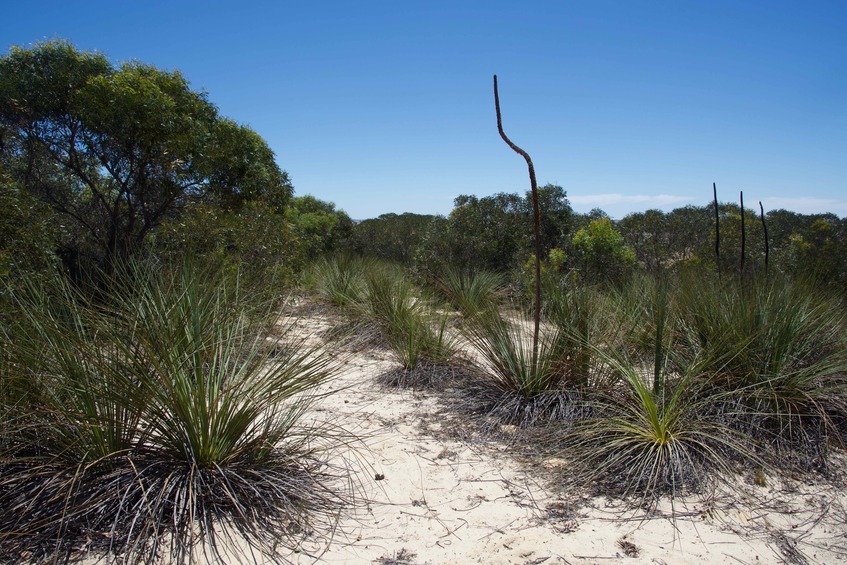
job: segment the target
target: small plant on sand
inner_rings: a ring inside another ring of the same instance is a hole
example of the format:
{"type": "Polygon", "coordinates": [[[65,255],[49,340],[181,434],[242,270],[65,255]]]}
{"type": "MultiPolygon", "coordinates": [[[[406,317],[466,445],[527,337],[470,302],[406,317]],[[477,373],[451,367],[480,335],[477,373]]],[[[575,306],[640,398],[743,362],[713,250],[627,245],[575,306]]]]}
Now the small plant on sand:
{"type": "Polygon", "coordinates": [[[467,319],[471,319],[496,312],[505,288],[504,278],[500,274],[484,271],[466,272],[454,267],[449,267],[438,281],[436,286],[439,291],[450,304],[467,319]]]}
{"type": "Polygon", "coordinates": [[[702,393],[698,388],[701,366],[693,363],[684,374],[667,375],[667,360],[659,356],[653,372],[640,362],[635,363],[610,349],[593,346],[596,357],[606,366],[606,371],[619,378],[619,384],[599,390],[591,397],[592,416],[564,433],[570,454],[576,463],[570,480],[596,483],[606,492],[652,505],[663,495],[676,496],[691,492],[699,492],[707,485],[731,473],[731,462],[754,457],[743,438],[712,415],[711,406],[719,399],[702,393]]]}
{"type": "Polygon", "coordinates": [[[663,495],[675,496],[701,490],[705,485],[729,474],[731,461],[753,458],[747,442],[715,416],[713,406],[721,401],[721,392],[704,390],[702,372],[710,370],[710,363],[696,357],[682,362],[675,360],[672,326],[675,321],[670,311],[668,286],[665,279],[644,281],[617,294],[614,301],[617,324],[625,328],[623,332],[625,348],[614,343],[585,343],[607,378],[607,385],[592,392],[592,417],[581,422],[564,436],[571,440],[576,462],[575,480],[591,480],[608,492],[652,505],[663,495]],[[640,336],[635,342],[628,340],[634,334],[640,336]]]}
{"type": "Polygon", "coordinates": [[[5,562],[67,560],[88,553],[127,563],[176,562],[286,561],[285,551],[295,549],[302,538],[330,527],[344,497],[321,452],[332,444],[334,431],[299,424],[312,391],[332,373],[328,355],[281,326],[272,308],[250,304],[251,293],[225,274],[188,268],[175,271],[138,268],[125,272],[106,299],[94,304],[64,282],[48,295],[36,288],[18,299],[25,318],[13,331],[11,360],[4,373],[21,373],[38,384],[38,394],[7,408],[0,476],[0,554],[5,562]]]}
{"type": "Polygon", "coordinates": [[[606,305],[608,309],[606,326],[604,333],[607,341],[614,344],[616,348],[624,350],[630,355],[635,357],[654,356],[656,344],[655,339],[657,330],[662,332],[662,346],[667,348],[673,336],[675,324],[674,295],[675,288],[671,276],[667,274],[636,273],[623,284],[610,289],[606,305]]]}
{"type": "Polygon", "coordinates": [[[526,425],[571,417],[576,407],[574,400],[579,393],[578,389],[568,386],[567,378],[569,374],[568,339],[562,329],[556,326],[545,325],[539,335],[537,351],[533,352],[533,332],[532,321],[518,317],[512,320],[498,314],[477,317],[467,322],[463,332],[482,360],[476,371],[478,378],[469,387],[469,401],[500,423],[526,425]]]}
{"type": "MultiPolygon", "coordinates": [[[[371,269],[366,276],[366,287],[359,305],[362,318],[377,323],[391,351],[402,366],[402,371],[406,373],[403,379],[390,378],[386,382],[396,384],[414,384],[415,380],[409,373],[423,366],[442,365],[448,363],[455,353],[455,340],[448,330],[449,315],[439,310],[433,298],[414,285],[400,268],[389,264],[383,264],[371,269]]],[[[422,384],[429,379],[423,378],[422,384]]]]}
{"type": "Polygon", "coordinates": [[[603,321],[608,315],[608,301],[600,291],[587,285],[573,276],[551,276],[545,281],[544,292],[545,300],[544,307],[545,317],[559,329],[561,344],[564,354],[559,369],[565,373],[565,379],[569,386],[583,387],[589,384],[593,368],[592,350],[588,345],[600,336],[616,331],[603,321]]]}

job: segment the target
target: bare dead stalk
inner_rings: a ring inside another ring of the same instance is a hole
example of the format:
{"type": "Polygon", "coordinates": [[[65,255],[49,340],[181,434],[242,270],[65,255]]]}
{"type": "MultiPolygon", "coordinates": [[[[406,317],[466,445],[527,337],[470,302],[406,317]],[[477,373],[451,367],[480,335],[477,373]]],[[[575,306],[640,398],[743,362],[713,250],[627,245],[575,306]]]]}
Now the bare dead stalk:
{"type": "Polygon", "coordinates": [[[534,234],[535,246],[535,300],[533,346],[532,365],[534,371],[537,367],[537,361],[541,304],[541,255],[540,210],[536,177],[533,164],[529,154],[511,141],[506,135],[503,129],[499,99],[497,76],[494,74],[494,96],[498,130],[501,137],[510,148],[520,155],[526,160],[529,173],[533,203],[534,234]]]}
{"type": "Polygon", "coordinates": [[[760,217],[763,228],[764,234],[764,240],[765,262],[765,271],[766,277],[768,273],[769,257],[769,249],[768,232],[764,214],[763,207],[761,201],[759,201],[760,211],[760,217]]]}
{"type": "Polygon", "coordinates": [[[740,270],[740,276],[743,280],[744,275],[745,257],[746,234],[745,227],[745,214],[743,196],[743,190],[740,193],[741,221],[741,247],[740,270]]]}
{"type": "Polygon", "coordinates": [[[715,247],[717,271],[719,279],[721,274],[720,261],[720,244],[719,221],[719,209],[716,189],[716,185],[713,181],[713,197],[714,201],[715,223],[715,247]]]}

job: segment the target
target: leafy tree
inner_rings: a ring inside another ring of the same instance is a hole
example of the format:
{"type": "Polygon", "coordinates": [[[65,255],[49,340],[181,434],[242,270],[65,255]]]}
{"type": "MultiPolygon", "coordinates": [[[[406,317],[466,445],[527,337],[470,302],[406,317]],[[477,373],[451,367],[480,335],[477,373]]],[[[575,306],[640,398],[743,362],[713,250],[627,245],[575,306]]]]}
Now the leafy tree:
{"type": "Polygon", "coordinates": [[[653,209],[628,215],[618,222],[617,226],[628,245],[632,247],[640,264],[652,271],[680,265],[714,264],[714,225],[713,212],[710,206],[701,207],[689,205],[667,213],[653,209]]]}
{"type": "Polygon", "coordinates": [[[616,230],[608,217],[593,220],[585,227],[576,232],[571,243],[571,250],[577,265],[586,279],[607,281],[612,282],[618,281],[628,273],[634,267],[636,259],[634,251],[625,244],[623,236],[616,230]]]}
{"type": "Polygon", "coordinates": [[[4,325],[7,316],[13,309],[10,299],[11,294],[26,280],[33,282],[41,278],[47,278],[57,262],[57,258],[54,252],[56,239],[60,228],[54,221],[50,212],[36,199],[23,190],[18,183],[12,181],[0,165],[0,326],[4,325]]]}
{"type": "Polygon", "coordinates": [[[714,259],[714,241],[712,232],[714,225],[713,211],[710,205],[698,206],[689,205],[682,208],[678,208],[667,214],[666,219],[668,234],[668,240],[669,258],[675,262],[680,262],[684,264],[711,263],[714,259]]]}
{"type": "Polygon", "coordinates": [[[44,271],[54,262],[55,256],[53,252],[55,245],[56,228],[51,221],[49,210],[45,209],[38,200],[34,199],[6,174],[0,165],[0,281],[6,281],[16,272],[24,272],[31,273],[44,271]]]}
{"type": "Polygon", "coordinates": [[[409,213],[398,214],[390,213],[381,215],[377,218],[361,221],[354,226],[350,246],[352,250],[359,254],[398,262],[407,265],[411,264],[419,247],[425,236],[434,216],[409,213]]]}
{"type": "MultiPolygon", "coordinates": [[[[567,199],[565,190],[561,186],[550,184],[538,188],[539,203],[541,214],[541,246],[543,254],[549,254],[552,249],[566,245],[568,240],[573,221],[573,211],[567,199]]],[[[525,194],[523,214],[527,217],[527,222],[532,216],[532,200],[531,191],[525,194]]]]}
{"type": "Polygon", "coordinates": [[[87,256],[108,271],[114,261],[128,257],[158,225],[193,202],[206,202],[234,209],[260,196],[275,207],[283,211],[293,190],[287,176],[274,162],[273,153],[255,132],[220,116],[205,94],[193,91],[180,72],[167,72],[135,61],[116,67],[101,53],[81,52],[66,41],[49,41],[27,49],[14,47],[0,61],[0,157],[15,181],[58,213],[69,225],[69,236],[64,242],[63,259],[72,268],[87,256]]]}
{"type": "Polygon", "coordinates": [[[449,266],[457,266],[452,257],[453,249],[451,243],[446,235],[450,227],[450,220],[444,216],[438,215],[433,217],[422,234],[420,241],[413,255],[413,271],[416,277],[421,280],[429,280],[441,276],[449,266]]]}
{"type": "MultiPolygon", "coordinates": [[[[454,208],[444,226],[439,232],[430,231],[423,244],[431,249],[422,249],[417,257],[434,259],[438,262],[447,262],[472,270],[484,270],[504,272],[520,267],[524,260],[534,253],[533,245],[532,194],[528,191],[524,196],[514,193],[502,193],[480,198],[463,194],[455,199],[454,208]],[[439,249],[436,254],[432,249],[439,249]]],[[[546,255],[554,248],[566,246],[573,219],[573,213],[562,187],[548,184],[538,189],[541,218],[541,251],[546,255]]]]}
{"type": "Polygon", "coordinates": [[[450,244],[453,263],[467,267],[496,271],[507,271],[517,263],[519,252],[528,249],[527,229],[524,222],[523,213],[526,208],[522,198],[517,194],[499,193],[489,197],[478,198],[474,196],[462,195],[455,199],[454,208],[449,217],[450,223],[446,236],[450,244]]]}
{"type": "MultiPolygon", "coordinates": [[[[272,279],[274,283],[285,283],[290,281],[299,262],[298,251],[285,216],[265,201],[259,199],[245,204],[236,211],[207,203],[199,203],[188,208],[180,216],[168,219],[152,234],[146,245],[156,255],[167,259],[176,264],[182,264],[186,259],[216,266],[224,270],[238,270],[248,283],[256,283],[251,288],[268,287],[266,279],[272,279]]],[[[277,286],[273,286],[268,292],[278,292],[277,286]]]]}
{"type": "Polygon", "coordinates": [[[843,291],[844,282],[847,278],[847,242],[844,238],[843,228],[839,230],[844,221],[839,221],[836,216],[815,218],[806,230],[794,231],[789,237],[789,242],[787,252],[787,268],[792,272],[807,277],[812,277],[819,283],[831,286],[841,286],[843,291]]]}
{"type": "Polygon", "coordinates": [[[669,241],[668,218],[662,210],[651,209],[641,213],[630,213],[616,224],[627,244],[632,247],[638,261],[650,271],[655,272],[667,261],[672,257],[669,241]]]}
{"type": "Polygon", "coordinates": [[[290,226],[292,234],[299,251],[299,257],[304,260],[312,259],[322,254],[336,249],[350,238],[353,230],[353,223],[349,216],[342,210],[336,210],[334,203],[323,201],[309,195],[293,198],[290,205],[285,214],[290,226]]]}

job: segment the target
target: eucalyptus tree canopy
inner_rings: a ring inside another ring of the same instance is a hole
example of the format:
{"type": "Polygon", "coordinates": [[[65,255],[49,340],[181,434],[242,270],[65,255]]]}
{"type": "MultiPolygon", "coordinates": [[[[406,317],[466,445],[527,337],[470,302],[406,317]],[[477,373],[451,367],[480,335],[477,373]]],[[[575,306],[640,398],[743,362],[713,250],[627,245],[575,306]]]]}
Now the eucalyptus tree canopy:
{"type": "Polygon", "coordinates": [[[114,260],[129,256],[164,219],[175,216],[190,203],[199,201],[234,210],[249,200],[261,198],[282,214],[293,191],[286,173],[275,164],[273,152],[256,132],[221,116],[205,93],[191,90],[186,79],[178,72],[164,71],[136,61],[115,66],[101,53],[80,51],[66,41],[50,41],[27,48],[14,47],[0,59],[0,161],[20,186],[52,207],[67,224],[68,238],[63,243],[65,260],[88,254],[101,267],[110,267],[114,260]]]}

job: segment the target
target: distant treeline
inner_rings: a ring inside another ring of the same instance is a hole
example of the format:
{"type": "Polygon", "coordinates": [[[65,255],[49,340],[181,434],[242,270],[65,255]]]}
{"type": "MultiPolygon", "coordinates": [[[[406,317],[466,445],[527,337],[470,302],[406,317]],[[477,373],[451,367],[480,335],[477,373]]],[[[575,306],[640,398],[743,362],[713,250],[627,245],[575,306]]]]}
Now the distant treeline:
{"type": "MultiPolygon", "coordinates": [[[[764,214],[745,207],[743,262],[741,210],[739,204],[719,203],[717,223],[713,203],[697,206],[690,205],[667,212],[652,210],[630,214],[619,220],[612,220],[599,208],[585,214],[574,213],[561,186],[549,185],[541,187],[542,247],[547,268],[578,272],[595,280],[617,280],[637,270],[656,272],[668,269],[702,267],[718,271],[716,247],[716,223],[719,230],[720,273],[724,274],[765,275],[767,271],[815,277],[822,284],[842,287],[847,281],[847,220],[832,214],[802,214],[779,209],[764,214]]],[[[502,193],[484,197],[459,195],[449,216],[406,214],[387,214],[357,223],[339,249],[364,255],[397,261],[412,266],[421,275],[438,272],[448,264],[471,270],[510,272],[522,269],[533,255],[530,194],[502,193]]]]}

